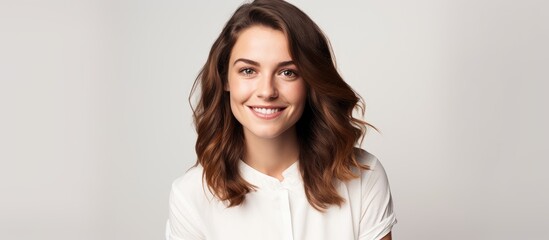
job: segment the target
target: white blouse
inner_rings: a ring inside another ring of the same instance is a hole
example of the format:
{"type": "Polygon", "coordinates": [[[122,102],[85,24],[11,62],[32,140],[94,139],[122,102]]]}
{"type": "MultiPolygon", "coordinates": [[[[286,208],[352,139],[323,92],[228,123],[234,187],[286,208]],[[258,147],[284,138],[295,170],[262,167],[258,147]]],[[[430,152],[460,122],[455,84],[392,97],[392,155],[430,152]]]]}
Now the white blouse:
{"type": "Polygon", "coordinates": [[[332,206],[323,213],[313,208],[307,200],[297,161],[283,172],[283,181],[259,172],[242,161],[240,163],[240,171],[245,180],[258,187],[258,190],[247,194],[243,204],[229,208],[211,194],[202,178],[203,167],[194,167],[173,182],[169,205],[169,219],[167,223],[166,237],[169,240],[227,239],[296,240],[306,239],[323,240],[342,240],[349,239],[372,240],[380,239],[390,232],[393,225],[397,222],[393,211],[392,200],[388,180],[383,167],[375,156],[361,149],[358,159],[371,169],[363,171],[360,177],[347,182],[337,182],[338,193],[346,200],[341,206],[332,206]]]}

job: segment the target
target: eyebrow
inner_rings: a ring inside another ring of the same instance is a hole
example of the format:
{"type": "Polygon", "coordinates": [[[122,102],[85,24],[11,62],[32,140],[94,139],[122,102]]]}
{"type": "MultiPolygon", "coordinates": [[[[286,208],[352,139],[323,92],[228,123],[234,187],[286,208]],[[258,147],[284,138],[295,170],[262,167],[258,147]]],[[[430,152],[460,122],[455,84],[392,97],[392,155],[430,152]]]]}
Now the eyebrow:
{"type": "MultiPolygon", "coordinates": [[[[242,58],[238,58],[240,59],[235,60],[233,64],[234,65],[238,62],[240,61],[248,64],[256,66],[260,66],[261,65],[257,62],[249,59],[242,58]]],[[[282,67],[290,65],[294,65],[295,63],[291,60],[289,61],[284,61],[277,64],[277,67],[282,67]]]]}

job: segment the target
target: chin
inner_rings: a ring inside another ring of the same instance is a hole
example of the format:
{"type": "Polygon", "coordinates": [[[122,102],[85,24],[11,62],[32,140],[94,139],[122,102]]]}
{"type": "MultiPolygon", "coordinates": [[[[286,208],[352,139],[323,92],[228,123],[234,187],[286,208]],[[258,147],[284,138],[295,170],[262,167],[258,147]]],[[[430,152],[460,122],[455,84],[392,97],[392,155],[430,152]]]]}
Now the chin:
{"type": "Polygon", "coordinates": [[[279,129],[248,129],[246,130],[245,131],[245,136],[248,135],[252,137],[258,138],[265,139],[273,140],[280,137],[284,135],[288,130],[283,131],[279,129]]]}
{"type": "Polygon", "coordinates": [[[278,138],[281,134],[282,133],[274,132],[266,132],[260,131],[262,132],[256,132],[250,131],[249,133],[253,136],[257,138],[266,139],[270,139],[270,140],[278,138]]]}

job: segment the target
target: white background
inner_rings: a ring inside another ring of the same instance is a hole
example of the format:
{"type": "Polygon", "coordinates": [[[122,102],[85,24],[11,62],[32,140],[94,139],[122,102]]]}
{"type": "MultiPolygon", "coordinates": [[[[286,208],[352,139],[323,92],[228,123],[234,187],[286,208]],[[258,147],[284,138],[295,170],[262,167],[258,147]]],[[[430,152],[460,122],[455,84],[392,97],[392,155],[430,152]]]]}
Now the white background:
{"type": "MultiPolygon", "coordinates": [[[[135,239],[163,239],[170,183],[195,162],[195,135],[187,99],[191,85],[204,62],[212,43],[241,0],[223,1],[106,1],[60,1],[0,0],[0,239],[135,239]]],[[[548,176],[548,118],[549,17],[547,1],[472,0],[316,1],[292,1],[319,24],[331,40],[341,74],[365,99],[367,106],[366,119],[380,129],[382,133],[368,132],[363,147],[380,158],[389,175],[398,222],[393,231],[394,239],[549,239],[548,176]]]]}

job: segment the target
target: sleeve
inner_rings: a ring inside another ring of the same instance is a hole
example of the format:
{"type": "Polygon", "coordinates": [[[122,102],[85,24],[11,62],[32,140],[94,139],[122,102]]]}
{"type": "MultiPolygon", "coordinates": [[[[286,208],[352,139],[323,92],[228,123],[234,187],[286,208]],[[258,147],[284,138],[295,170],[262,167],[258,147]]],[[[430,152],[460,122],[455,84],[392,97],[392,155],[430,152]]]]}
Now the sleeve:
{"type": "Polygon", "coordinates": [[[382,238],[391,231],[392,227],[397,221],[393,209],[393,204],[388,179],[385,171],[382,165],[373,155],[368,155],[374,159],[370,165],[370,170],[365,171],[362,181],[362,195],[361,214],[359,226],[360,231],[359,236],[359,240],[377,240],[382,238]]]}
{"type": "Polygon", "coordinates": [[[179,178],[173,182],[169,200],[169,218],[166,225],[166,240],[199,240],[206,239],[202,233],[201,228],[202,224],[196,208],[192,204],[192,199],[190,194],[185,194],[185,192],[189,193],[193,191],[185,191],[185,178],[179,178]]]}

